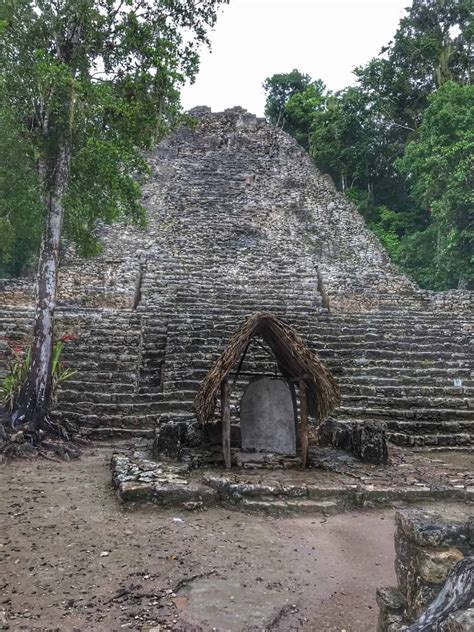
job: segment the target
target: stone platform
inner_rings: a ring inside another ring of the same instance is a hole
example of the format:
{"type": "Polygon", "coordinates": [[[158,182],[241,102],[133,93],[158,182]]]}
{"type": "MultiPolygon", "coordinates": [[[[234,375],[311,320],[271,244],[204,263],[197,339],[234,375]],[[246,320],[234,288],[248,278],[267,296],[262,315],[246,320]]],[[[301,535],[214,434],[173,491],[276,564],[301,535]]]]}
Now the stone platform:
{"type": "Polygon", "coordinates": [[[428,455],[401,448],[393,448],[389,464],[383,467],[362,463],[347,453],[329,448],[313,448],[308,470],[248,470],[243,468],[223,469],[194,469],[188,464],[151,460],[147,451],[132,449],[127,453],[115,454],[112,459],[112,478],[120,501],[131,507],[147,504],[193,510],[219,505],[240,510],[282,514],[295,512],[331,514],[357,507],[369,508],[439,500],[474,502],[474,479],[469,454],[439,453],[428,455]]]}

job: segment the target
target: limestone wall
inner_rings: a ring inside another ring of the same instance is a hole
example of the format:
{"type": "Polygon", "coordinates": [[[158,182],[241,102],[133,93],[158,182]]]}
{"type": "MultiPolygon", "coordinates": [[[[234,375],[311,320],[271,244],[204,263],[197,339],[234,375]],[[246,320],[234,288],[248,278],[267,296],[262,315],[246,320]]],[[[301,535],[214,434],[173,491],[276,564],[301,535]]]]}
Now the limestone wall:
{"type": "MultiPolygon", "coordinates": [[[[406,625],[415,621],[422,615],[442,588],[451,569],[463,558],[474,554],[474,517],[469,515],[466,507],[466,518],[447,518],[436,513],[417,510],[403,510],[396,513],[395,549],[396,553],[395,566],[398,583],[397,588],[382,588],[377,593],[377,600],[380,610],[378,632],[399,632],[406,629],[406,625]]],[[[474,610],[452,613],[452,615],[439,630],[467,632],[472,629],[470,625],[474,620],[474,610]]]]}

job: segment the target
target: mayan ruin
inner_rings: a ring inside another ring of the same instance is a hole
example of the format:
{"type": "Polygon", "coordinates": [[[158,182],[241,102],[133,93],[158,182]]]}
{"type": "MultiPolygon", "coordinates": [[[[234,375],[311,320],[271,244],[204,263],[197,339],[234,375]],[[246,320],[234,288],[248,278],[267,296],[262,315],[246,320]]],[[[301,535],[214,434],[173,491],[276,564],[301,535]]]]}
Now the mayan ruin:
{"type": "MultiPolygon", "coordinates": [[[[104,250],[100,257],[84,261],[67,252],[61,268],[58,317],[60,328],[76,333],[79,339],[67,348],[79,373],[62,390],[57,409],[94,435],[152,435],[157,422],[193,420],[193,400],[204,377],[236,328],[254,312],[269,311],[295,328],[333,372],[341,386],[342,402],[333,419],[350,422],[379,421],[387,425],[388,438],[397,445],[458,446],[473,444],[473,420],[466,389],[471,386],[469,341],[472,334],[472,294],[467,291],[436,293],[421,290],[395,269],[377,239],[368,231],[353,207],[337,192],[329,179],[318,172],[308,157],[289,136],[239,108],[215,115],[205,108],[192,112],[200,122],[194,132],[184,128],[151,153],[152,177],[144,189],[149,224],[145,229],[103,228],[104,250]],[[104,393],[103,379],[111,386],[104,393]]],[[[28,334],[35,292],[31,283],[13,280],[2,283],[2,336],[18,331],[28,334]]],[[[244,370],[259,375],[259,367],[251,363],[266,359],[263,350],[257,358],[248,357],[244,370]]]]}
{"type": "MultiPolygon", "coordinates": [[[[197,76],[200,47],[206,45],[221,12],[249,19],[249,2],[219,0],[162,2],[148,0],[42,3],[26,0],[0,7],[0,337],[0,630],[186,632],[465,632],[474,630],[474,418],[472,238],[468,132],[473,93],[466,75],[469,12],[465,0],[413,0],[389,45],[366,65],[352,70],[358,82],[338,91],[297,70],[266,78],[264,117],[241,106],[195,106],[185,110],[180,100],[197,76]],[[435,41],[443,33],[435,57],[404,46],[435,41]]],[[[275,15],[293,16],[293,9],[269,1],[275,15]]]]}
{"type": "MultiPolygon", "coordinates": [[[[367,490],[361,500],[349,500],[343,474],[332,494],[312,493],[306,486],[279,493],[263,483],[246,493],[242,485],[207,475],[208,486],[197,482],[179,486],[191,466],[222,463],[219,410],[212,410],[218,426],[201,426],[194,411],[194,400],[205,377],[239,325],[256,312],[269,312],[296,329],[335,377],[342,400],[322,427],[328,443],[359,427],[369,433],[373,423],[384,428],[390,445],[400,446],[462,449],[473,444],[473,417],[468,395],[471,384],[472,295],[469,291],[438,293],[423,291],[396,270],[376,238],[366,228],[354,208],[336,190],[329,178],[319,173],[303,150],[289,136],[238,107],[216,115],[206,107],[190,112],[198,121],[196,129],[182,129],[150,154],[153,176],[144,191],[148,215],[147,229],[103,227],[104,252],[98,258],[83,261],[67,251],[61,270],[58,327],[78,337],[68,345],[66,357],[79,371],[61,390],[56,412],[78,423],[84,436],[102,438],[142,437],[151,439],[166,463],[154,475],[144,458],[115,457],[115,480],[125,501],[146,498],[178,506],[216,506],[219,496],[238,499],[248,509],[275,509],[335,511],[348,503],[383,503],[398,490],[386,490],[386,476],[378,490],[367,490]],[[168,455],[185,465],[167,467],[168,455]],[[155,492],[154,476],[161,480],[162,494],[155,492]]],[[[231,445],[234,465],[246,468],[251,478],[262,469],[300,466],[294,445],[287,457],[241,451],[239,404],[247,384],[258,375],[281,376],[277,361],[258,343],[250,341],[239,371],[233,370],[231,445]]],[[[27,335],[32,316],[33,288],[26,281],[3,281],[2,336],[27,335]]],[[[432,470],[434,497],[468,499],[470,493],[449,481],[452,472],[432,470]]],[[[404,493],[408,499],[429,497],[431,481],[404,493]]]]}

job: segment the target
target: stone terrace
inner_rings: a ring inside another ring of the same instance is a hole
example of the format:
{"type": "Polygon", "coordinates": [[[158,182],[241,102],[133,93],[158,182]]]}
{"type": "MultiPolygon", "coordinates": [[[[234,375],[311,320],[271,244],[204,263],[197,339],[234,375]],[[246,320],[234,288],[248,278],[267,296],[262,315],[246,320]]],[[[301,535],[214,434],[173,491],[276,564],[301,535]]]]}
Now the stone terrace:
{"type": "MultiPolygon", "coordinates": [[[[149,155],[153,175],[143,188],[149,223],[145,230],[119,226],[102,228],[104,248],[102,255],[90,261],[79,260],[69,249],[61,271],[58,329],[77,332],[80,338],[67,347],[67,361],[79,371],[62,389],[57,410],[93,433],[150,435],[161,419],[192,419],[192,401],[201,380],[224,346],[227,338],[246,316],[257,310],[271,311],[293,324],[339,378],[344,401],[335,418],[346,421],[378,420],[387,422],[391,440],[401,445],[466,446],[473,443],[471,340],[473,328],[472,295],[466,292],[431,293],[423,291],[399,273],[355,209],[313,165],[306,153],[287,135],[239,108],[215,115],[203,108],[193,111],[198,120],[195,130],[183,128],[149,155]]],[[[0,288],[0,335],[21,338],[27,335],[32,318],[31,285],[27,280],[3,282],[0,288]]],[[[246,381],[251,373],[275,370],[262,351],[254,348],[243,367],[246,381]]],[[[0,373],[6,369],[5,353],[0,358],[0,373]]],[[[237,398],[232,409],[237,416],[237,398]]]]}

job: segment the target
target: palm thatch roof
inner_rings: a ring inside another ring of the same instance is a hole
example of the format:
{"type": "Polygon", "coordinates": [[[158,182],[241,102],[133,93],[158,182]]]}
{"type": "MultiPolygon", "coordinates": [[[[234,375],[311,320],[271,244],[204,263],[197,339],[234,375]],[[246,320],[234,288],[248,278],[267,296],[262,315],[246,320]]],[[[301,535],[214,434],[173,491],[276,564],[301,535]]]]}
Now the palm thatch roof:
{"type": "Polygon", "coordinates": [[[232,336],[226,348],[205,378],[194,400],[194,408],[199,420],[204,423],[213,421],[217,397],[222,382],[227,378],[233,367],[245,351],[252,338],[258,336],[264,340],[274,353],[281,373],[288,379],[304,381],[307,391],[308,411],[311,416],[317,419],[323,419],[329,416],[340,403],[340,389],[335,379],[316,354],[310,350],[308,346],[292,327],[270,313],[258,312],[247,319],[232,336]]]}

